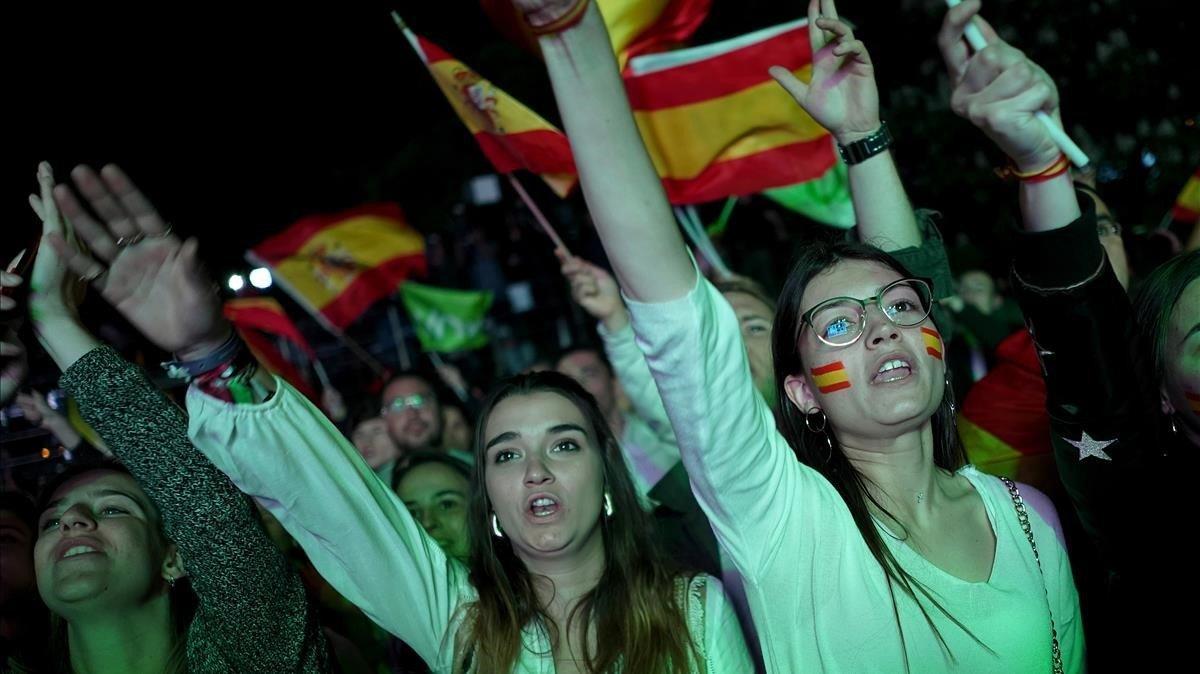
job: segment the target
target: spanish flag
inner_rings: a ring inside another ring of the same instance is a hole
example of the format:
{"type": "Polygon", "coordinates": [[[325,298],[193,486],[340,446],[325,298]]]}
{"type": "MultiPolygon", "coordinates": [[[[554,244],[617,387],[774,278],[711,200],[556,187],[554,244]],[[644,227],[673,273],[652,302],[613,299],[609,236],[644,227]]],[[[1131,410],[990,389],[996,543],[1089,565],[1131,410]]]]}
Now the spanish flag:
{"type": "Polygon", "coordinates": [[[246,258],[253,263],[270,268],[275,281],[330,329],[340,330],[349,325],[378,300],[391,295],[398,284],[412,275],[423,275],[426,269],[423,237],[408,226],[399,206],[393,203],[374,203],[340,213],[306,217],[250,250],[246,258]]]}
{"type": "Polygon", "coordinates": [[[939,333],[935,330],[923,327],[920,330],[928,354],[938,360],[943,360],[943,344],[939,333]]]}
{"type": "Polygon", "coordinates": [[[1200,169],[1197,169],[1187,182],[1177,198],[1172,210],[1172,219],[1186,223],[1193,223],[1200,222],[1200,169]]]}
{"type": "Polygon", "coordinates": [[[626,91],[644,141],[672,204],[689,204],[760,192],[769,188],[795,184],[820,177],[836,163],[830,134],[806,114],[768,74],[768,67],[781,64],[806,80],[810,77],[812,56],[805,19],[776,26],[714,44],[631,59],[625,77],[626,91]]]}
{"type": "Polygon", "coordinates": [[[565,134],[518,101],[483,78],[470,68],[433,43],[415,34],[393,13],[394,18],[461,120],[465,124],[496,171],[505,174],[524,169],[540,175],[556,194],[564,198],[575,186],[578,180],[569,144],[565,134]]]}
{"type": "MultiPolygon", "coordinates": [[[[696,30],[706,17],[712,5],[712,0],[596,0],[606,25],[612,46],[623,70],[631,57],[679,48],[696,30]]],[[[537,39],[510,0],[481,0],[481,6],[502,34],[534,53],[539,53],[537,39]]]]}
{"type": "Polygon", "coordinates": [[[957,427],[969,462],[985,472],[1028,483],[1048,494],[1060,492],[1051,442],[1050,420],[1046,410],[1046,389],[1035,346],[1027,331],[1021,330],[1007,337],[996,349],[996,363],[984,378],[974,384],[962,402],[957,427]]]}
{"type": "Polygon", "coordinates": [[[826,394],[852,387],[842,361],[835,361],[828,364],[812,369],[813,382],[821,393],[826,394]]]}
{"type": "Polygon", "coordinates": [[[269,336],[280,336],[292,343],[311,360],[315,360],[315,352],[276,299],[269,297],[234,298],[226,302],[223,311],[225,316],[233,325],[256,359],[272,372],[281,376],[306,396],[316,402],[319,398],[309,379],[298,366],[287,359],[269,336]]]}

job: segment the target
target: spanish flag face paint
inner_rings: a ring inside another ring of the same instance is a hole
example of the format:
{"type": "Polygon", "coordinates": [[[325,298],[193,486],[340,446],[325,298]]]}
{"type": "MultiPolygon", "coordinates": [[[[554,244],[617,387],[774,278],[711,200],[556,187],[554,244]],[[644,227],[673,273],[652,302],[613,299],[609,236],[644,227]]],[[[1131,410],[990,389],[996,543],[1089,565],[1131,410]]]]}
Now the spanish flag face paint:
{"type": "Polygon", "coordinates": [[[943,360],[943,347],[940,335],[936,330],[930,328],[922,327],[920,330],[928,354],[938,360],[943,360]]]}
{"type": "Polygon", "coordinates": [[[1195,414],[1200,415],[1200,393],[1193,391],[1185,390],[1184,394],[1192,412],[1195,414]]]}
{"type": "Polygon", "coordinates": [[[841,361],[835,361],[813,369],[811,373],[814,383],[821,394],[826,394],[841,390],[850,388],[851,384],[845,367],[841,361]]]}

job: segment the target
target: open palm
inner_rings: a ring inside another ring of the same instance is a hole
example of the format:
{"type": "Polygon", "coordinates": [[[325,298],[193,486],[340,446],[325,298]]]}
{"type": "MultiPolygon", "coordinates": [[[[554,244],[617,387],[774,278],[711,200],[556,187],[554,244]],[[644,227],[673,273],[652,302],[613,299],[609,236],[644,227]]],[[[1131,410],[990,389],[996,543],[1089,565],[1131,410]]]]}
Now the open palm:
{"type": "Polygon", "coordinates": [[[180,242],[147,199],[117,166],[106,166],[99,175],[84,165],[72,171],[73,182],[103,222],[95,220],[65,184],[53,187],[53,198],[40,200],[47,241],[66,268],[86,280],[137,329],[158,346],[187,359],[217,347],[230,330],[223,318],[215,287],[197,260],[197,243],[194,238],[180,242]],[[69,241],[68,221],[92,254],[88,254],[69,241]]]}

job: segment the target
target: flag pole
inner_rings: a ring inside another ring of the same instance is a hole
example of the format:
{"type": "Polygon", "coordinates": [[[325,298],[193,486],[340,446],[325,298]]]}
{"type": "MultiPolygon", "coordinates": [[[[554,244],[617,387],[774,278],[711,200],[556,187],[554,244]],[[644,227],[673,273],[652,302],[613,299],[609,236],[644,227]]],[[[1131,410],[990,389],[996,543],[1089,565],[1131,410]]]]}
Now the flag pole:
{"type": "Polygon", "coordinates": [[[720,277],[727,278],[733,276],[731,270],[727,267],[705,232],[703,227],[693,206],[674,208],[675,214],[689,238],[700,254],[705,257],[720,277]]]}
{"type": "Polygon", "coordinates": [[[244,256],[253,265],[269,268],[275,283],[314,318],[319,325],[332,335],[346,348],[372,370],[375,375],[383,375],[387,370],[383,365],[356,342],[348,337],[338,328],[332,324],[301,295],[295,291],[282,275],[276,274],[273,266],[249,251],[244,256]]]}
{"type": "Polygon", "coordinates": [[[387,309],[387,314],[393,340],[397,353],[400,366],[402,370],[407,371],[412,369],[411,358],[404,342],[402,330],[397,310],[394,304],[389,302],[387,309]]]}
{"type": "Polygon", "coordinates": [[[514,174],[508,174],[508,179],[526,206],[531,212],[538,223],[553,242],[556,248],[560,248],[570,256],[570,251],[533,200],[529,195],[514,174]]]}

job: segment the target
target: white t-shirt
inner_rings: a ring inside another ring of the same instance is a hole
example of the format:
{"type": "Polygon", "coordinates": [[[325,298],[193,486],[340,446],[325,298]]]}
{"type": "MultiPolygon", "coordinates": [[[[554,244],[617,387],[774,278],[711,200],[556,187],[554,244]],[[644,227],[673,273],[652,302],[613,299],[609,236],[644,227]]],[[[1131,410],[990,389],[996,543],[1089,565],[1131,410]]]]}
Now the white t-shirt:
{"type": "Polygon", "coordinates": [[[954,670],[977,673],[1050,672],[1051,663],[1050,613],[1059,636],[1066,672],[1083,668],[1083,640],[1077,597],[1066,553],[1051,524],[1030,508],[1030,520],[1045,574],[1040,572],[1005,485],[968,467],[961,471],[982,497],[997,543],[991,579],[982,583],[965,582],[938,569],[904,544],[884,535],[901,566],[933,592],[944,607],[992,651],[985,649],[932,606],[926,607],[955,659],[948,660],[916,603],[898,588],[891,592],[884,572],[867,547],[843,499],[821,474],[800,463],[776,427],[773,414],[754,388],[735,313],[712,285],[699,277],[697,286],[681,299],[651,304],[628,302],[639,345],[647,359],[672,422],[692,486],[722,546],[741,572],[768,671],[790,674],[809,672],[904,672],[922,672],[954,670]]]}

